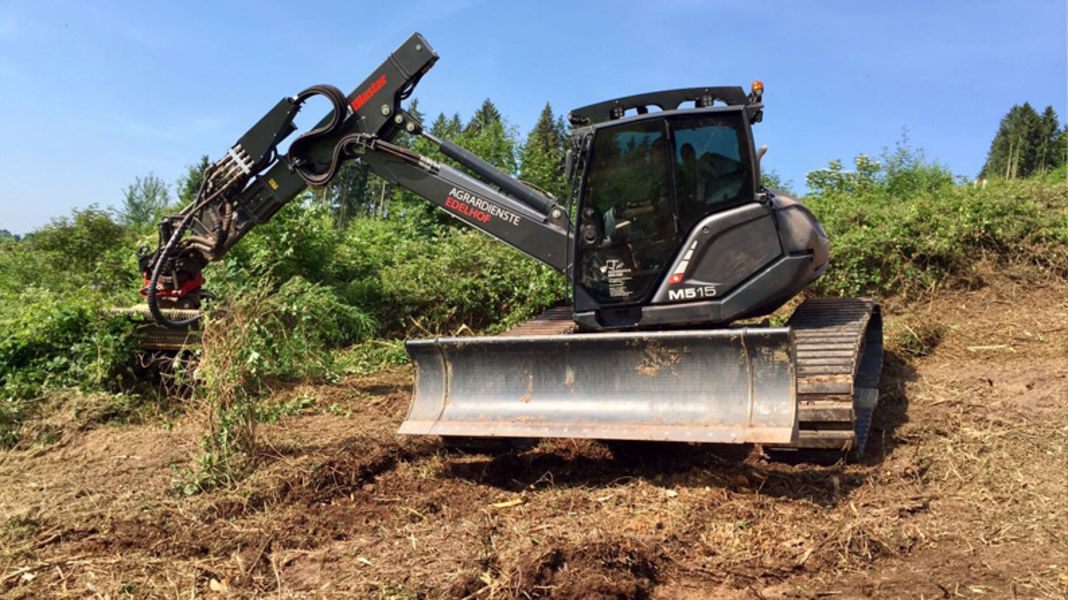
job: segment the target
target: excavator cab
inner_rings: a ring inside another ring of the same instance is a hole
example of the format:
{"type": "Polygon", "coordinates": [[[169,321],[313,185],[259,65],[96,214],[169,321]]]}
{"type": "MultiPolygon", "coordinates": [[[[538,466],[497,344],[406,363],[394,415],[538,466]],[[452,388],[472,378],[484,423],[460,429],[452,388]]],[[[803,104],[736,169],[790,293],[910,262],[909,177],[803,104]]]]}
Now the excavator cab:
{"type": "Polygon", "coordinates": [[[639,119],[599,128],[592,139],[589,165],[582,190],[578,222],[580,237],[577,246],[577,285],[600,306],[640,305],[648,299],[678,250],[681,237],[706,215],[752,201],[756,184],[756,172],[748,126],[741,111],[722,112],[664,117],[654,113],[639,119]]]}
{"type": "Polygon", "coordinates": [[[826,263],[827,241],[816,219],[791,200],[760,188],[759,159],[754,147],[751,124],[762,120],[762,84],[756,82],[748,96],[739,87],[697,88],[656,92],[612,100],[572,111],[578,168],[571,170],[573,196],[577,205],[573,257],[574,309],[576,322],[590,330],[661,327],[665,325],[724,323],[772,310],[816,278],[826,263]],[[782,261],[802,254],[806,260],[782,261]]]}
{"type": "Polygon", "coordinates": [[[817,222],[799,204],[761,189],[750,125],[762,117],[759,87],[747,96],[740,87],[672,90],[616,99],[571,111],[569,119],[575,128],[568,172],[574,217],[568,252],[574,293],[568,320],[555,319],[553,311],[503,336],[412,340],[406,345],[416,367],[416,392],[401,433],[465,437],[586,437],[603,439],[735,443],[795,444],[800,437],[794,342],[790,328],[755,327],[715,328],[747,314],[765,314],[802,289],[826,264],[826,240],[817,222]]]}

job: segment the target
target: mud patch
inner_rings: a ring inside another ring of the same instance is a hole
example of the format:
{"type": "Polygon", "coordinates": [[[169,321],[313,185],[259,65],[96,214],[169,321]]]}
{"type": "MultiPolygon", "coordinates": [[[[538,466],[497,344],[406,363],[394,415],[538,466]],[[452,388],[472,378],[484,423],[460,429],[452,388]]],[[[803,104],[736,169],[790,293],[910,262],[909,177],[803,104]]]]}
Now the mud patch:
{"type": "Polygon", "coordinates": [[[678,350],[666,348],[654,342],[649,342],[645,344],[641,361],[634,369],[643,376],[650,377],[657,375],[662,369],[666,368],[671,369],[679,362],[681,355],[678,350]]]}

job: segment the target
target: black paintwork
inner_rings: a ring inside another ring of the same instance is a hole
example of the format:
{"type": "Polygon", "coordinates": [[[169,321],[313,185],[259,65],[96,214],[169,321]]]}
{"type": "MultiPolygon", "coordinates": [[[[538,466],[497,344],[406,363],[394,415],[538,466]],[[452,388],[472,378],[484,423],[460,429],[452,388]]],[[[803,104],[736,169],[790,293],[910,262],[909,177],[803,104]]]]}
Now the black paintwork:
{"type": "Polygon", "coordinates": [[[636,94],[596,103],[572,110],[569,114],[569,120],[573,126],[585,126],[594,125],[623,118],[629,110],[633,110],[639,115],[649,114],[649,108],[655,106],[661,111],[679,110],[685,102],[694,102],[693,108],[705,108],[713,106],[717,102],[730,106],[738,106],[745,107],[752,122],[759,122],[763,106],[755,96],[747,96],[742,88],[737,86],[722,86],[720,87],[697,87],[636,94]]]}

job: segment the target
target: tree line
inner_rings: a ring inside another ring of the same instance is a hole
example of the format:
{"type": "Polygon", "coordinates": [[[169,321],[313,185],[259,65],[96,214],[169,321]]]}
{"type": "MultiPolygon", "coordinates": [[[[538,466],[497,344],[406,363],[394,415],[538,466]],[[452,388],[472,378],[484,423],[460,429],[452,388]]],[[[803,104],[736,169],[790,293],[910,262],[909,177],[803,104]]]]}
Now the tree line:
{"type": "MultiPolygon", "coordinates": [[[[490,99],[486,99],[466,123],[457,112],[450,116],[441,113],[426,127],[429,132],[439,138],[452,140],[502,170],[559,198],[565,195],[563,166],[568,134],[563,118],[555,113],[547,101],[533,128],[521,143],[517,128],[510,125],[490,99]]],[[[392,215],[448,221],[428,203],[411,192],[374,176],[360,161],[350,161],[344,164],[331,184],[309,192],[314,201],[328,206],[337,224],[344,227],[355,217],[386,218],[392,215]]],[[[145,227],[155,224],[165,213],[174,209],[167,185],[153,174],[138,178],[125,189],[123,203],[115,212],[120,222],[128,226],[145,227]]],[[[184,205],[194,200],[210,159],[203,155],[195,164],[189,165],[175,187],[178,205],[184,205]]],[[[451,162],[423,137],[402,134],[395,142],[437,161],[451,162]]],[[[407,110],[418,121],[426,123],[415,99],[407,110]]]]}
{"type": "MultiPolygon", "coordinates": [[[[486,99],[466,123],[457,112],[449,116],[440,112],[430,123],[427,130],[436,137],[452,140],[506,172],[558,198],[567,197],[563,166],[569,132],[562,116],[556,114],[547,102],[534,126],[522,141],[517,129],[509,123],[490,99],[486,99]]],[[[1014,179],[1048,172],[1064,165],[1068,154],[1068,126],[1063,126],[1051,105],[1040,114],[1028,103],[1013,106],[1001,120],[979,177],[1014,179]]],[[[337,224],[343,227],[356,217],[385,218],[404,215],[446,223],[449,219],[412,192],[378,178],[357,161],[348,161],[328,186],[310,192],[316,201],[328,206],[337,224]]],[[[123,204],[115,212],[120,222],[128,226],[144,227],[154,225],[165,213],[174,209],[167,185],[155,175],[139,177],[125,189],[123,204]]],[[[177,205],[186,205],[194,199],[210,160],[206,154],[188,168],[175,187],[177,205]]],[[[438,161],[450,162],[425,138],[404,134],[395,142],[438,161]]],[[[407,110],[414,118],[426,123],[415,99],[407,110]]],[[[777,176],[769,171],[765,176],[766,183],[775,187],[777,176]]],[[[826,171],[822,169],[809,174],[809,179],[826,171]]],[[[809,188],[818,192],[821,186],[810,183],[809,188]]]]}
{"type": "Polygon", "coordinates": [[[1048,105],[1040,115],[1028,102],[1021,105],[1014,105],[1002,119],[990,147],[986,161],[980,173],[979,178],[993,178],[1016,179],[1049,172],[1065,164],[1068,153],[1068,126],[1062,127],[1053,107],[1048,105]]]}

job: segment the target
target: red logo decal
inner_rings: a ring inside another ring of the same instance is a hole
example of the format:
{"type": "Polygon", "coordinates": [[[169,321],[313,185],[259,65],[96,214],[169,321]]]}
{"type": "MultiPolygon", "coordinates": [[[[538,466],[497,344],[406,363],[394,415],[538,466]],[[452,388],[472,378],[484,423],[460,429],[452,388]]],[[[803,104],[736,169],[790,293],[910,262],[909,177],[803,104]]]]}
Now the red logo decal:
{"type": "Polygon", "coordinates": [[[354,98],[350,104],[353,110],[356,111],[375,95],[386,83],[386,77],[383,73],[379,78],[372,83],[369,88],[354,98]]]}
{"type": "Polygon", "coordinates": [[[447,196],[445,203],[447,208],[470,218],[481,223],[486,223],[491,219],[491,215],[484,211],[475,208],[456,199],[451,196],[447,196]]]}

